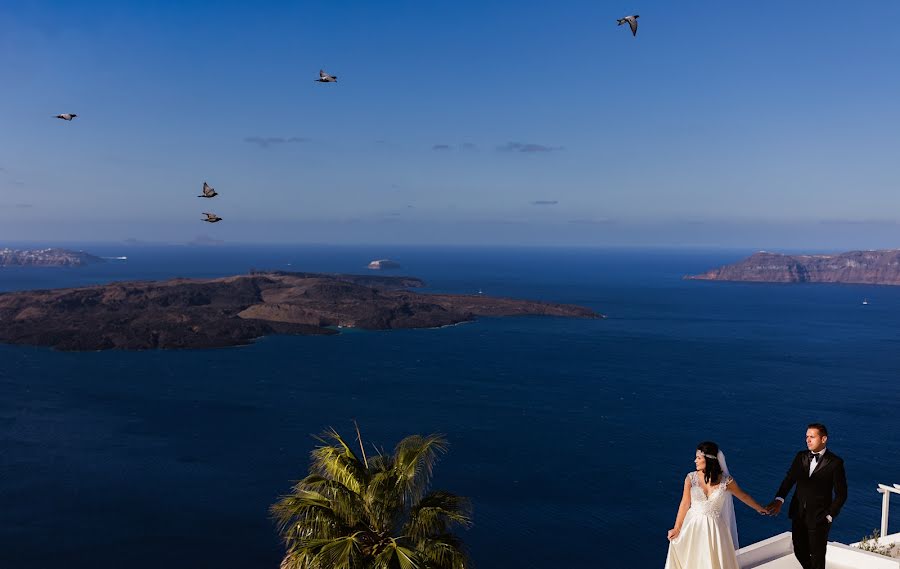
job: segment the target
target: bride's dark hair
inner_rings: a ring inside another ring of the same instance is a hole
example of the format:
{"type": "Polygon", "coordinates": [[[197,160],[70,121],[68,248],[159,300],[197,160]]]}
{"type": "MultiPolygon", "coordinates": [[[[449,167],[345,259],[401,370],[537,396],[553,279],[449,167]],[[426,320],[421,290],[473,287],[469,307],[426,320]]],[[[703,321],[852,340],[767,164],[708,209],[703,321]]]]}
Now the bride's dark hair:
{"type": "Polygon", "coordinates": [[[706,441],[697,444],[697,450],[704,454],[706,464],[703,471],[705,483],[709,484],[713,481],[719,481],[723,472],[717,457],[719,450],[717,443],[706,441]]]}

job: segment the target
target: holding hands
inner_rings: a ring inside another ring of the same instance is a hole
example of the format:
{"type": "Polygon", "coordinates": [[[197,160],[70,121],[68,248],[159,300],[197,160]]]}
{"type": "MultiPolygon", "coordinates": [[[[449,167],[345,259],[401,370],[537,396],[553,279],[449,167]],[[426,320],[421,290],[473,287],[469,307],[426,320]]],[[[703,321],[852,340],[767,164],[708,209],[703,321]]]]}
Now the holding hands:
{"type": "Polygon", "coordinates": [[[767,515],[776,516],[780,513],[783,503],[781,500],[774,500],[768,504],[765,509],[767,515]]]}

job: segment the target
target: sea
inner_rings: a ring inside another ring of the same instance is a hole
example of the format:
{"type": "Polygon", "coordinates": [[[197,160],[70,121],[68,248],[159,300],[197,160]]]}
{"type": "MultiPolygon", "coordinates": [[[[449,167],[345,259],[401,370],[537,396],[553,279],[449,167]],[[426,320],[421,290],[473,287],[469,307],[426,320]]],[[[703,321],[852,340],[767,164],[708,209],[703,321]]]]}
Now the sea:
{"type": "MultiPolygon", "coordinates": [[[[689,281],[681,277],[744,258],[751,250],[727,250],[278,245],[179,246],[83,244],[94,255],[128,258],[80,268],[0,268],[0,291],[70,287],[125,280],[225,276],[257,269],[363,273],[372,258],[395,258],[403,268],[389,273],[423,277],[427,292],[473,293],[585,305],[608,316],[600,321],[539,317],[489,318],[446,328],[367,332],[352,330],[330,337],[272,336],[245,347],[201,350],[66,353],[40,347],[0,345],[0,568],[277,568],[284,551],[267,508],[306,474],[316,435],[331,427],[353,440],[355,420],[367,446],[390,449],[405,435],[442,433],[450,444],[436,468],[432,486],[471,498],[474,526],[460,532],[476,569],[539,568],[662,568],[686,473],[692,470],[696,444],[709,439],[719,444],[738,483],[763,505],[772,499],[811,422],[824,422],[830,430],[828,448],[845,459],[850,496],[829,538],[852,543],[881,525],[878,483],[900,483],[900,287],[845,285],[785,285],[689,281]]],[[[787,516],[763,517],[736,502],[741,543],[747,544],[790,530],[787,516]]],[[[899,504],[891,517],[892,532],[900,530],[899,504]]]]}

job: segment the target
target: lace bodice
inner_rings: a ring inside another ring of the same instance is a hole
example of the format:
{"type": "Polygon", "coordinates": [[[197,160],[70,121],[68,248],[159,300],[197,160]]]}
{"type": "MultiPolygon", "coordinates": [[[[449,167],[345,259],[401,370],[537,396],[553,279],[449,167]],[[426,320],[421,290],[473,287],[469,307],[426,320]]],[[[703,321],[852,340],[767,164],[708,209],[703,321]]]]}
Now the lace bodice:
{"type": "Polygon", "coordinates": [[[698,514],[714,516],[719,518],[726,499],[731,496],[727,487],[733,479],[729,476],[723,476],[722,480],[719,485],[714,488],[707,497],[700,485],[699,476],[698,472],[694,471],[687,475],[690,481],[691,491],[691,503],[690,510],[698,514]]]}

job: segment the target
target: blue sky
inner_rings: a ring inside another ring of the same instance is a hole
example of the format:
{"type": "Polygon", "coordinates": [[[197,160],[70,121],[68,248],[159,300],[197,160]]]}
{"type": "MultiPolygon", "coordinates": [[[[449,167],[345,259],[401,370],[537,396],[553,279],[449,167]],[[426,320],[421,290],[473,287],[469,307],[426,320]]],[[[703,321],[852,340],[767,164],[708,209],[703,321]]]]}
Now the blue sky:
{"type": "Polygon", "coordinates": [[[569,2],[493,1],[141,2],[12,2],[0,4],[0,240],[116,240],[185,241],[202,234],[230,242],[248,241],[628,245],[860,248],[893,247],[900,243],[900,73],[896,73],[900,3],[889,1],[844,5],[834,2],[569,2]],[[639,12],[640,31],[635,39],[615,18],[639,12]],[[210,202],[195,197],[205,179],[222,194],[210,202]],[[320,67],[340,77],[336,85],[314,83],[320,67]],[[226,220],[214,226],[200,222],[201,211],[214,211],[226,220]],[[80,115],[69,124],[50,117],[61,111],[80,115]]]}

